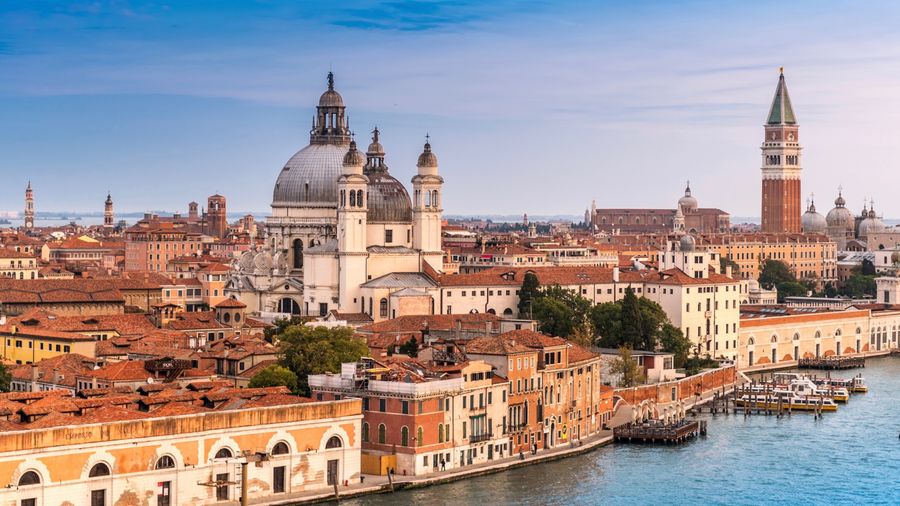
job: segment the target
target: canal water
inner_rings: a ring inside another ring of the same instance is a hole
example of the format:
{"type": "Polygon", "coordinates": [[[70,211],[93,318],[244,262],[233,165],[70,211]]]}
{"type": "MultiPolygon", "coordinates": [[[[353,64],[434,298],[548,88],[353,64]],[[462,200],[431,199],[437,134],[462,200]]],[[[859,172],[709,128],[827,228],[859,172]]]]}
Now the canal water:
{"type": "Polygon", "coordinates": [[[614,445],[580,456],[433,487],[343,501],[342,505],[394,505],[399,504],[492,506],[509,504],[612,505],[712,504],[737,505],[900,504],[900,357],[869,358],[866,368],[832,374],[846,378],[862,372],[869,386],[869,393],[853,395],[849,403],[817,420],[810,414],[798,413],[779,419],[773,415],[703,415],[709,422],[709,436],[678,446],[614,445]]]}

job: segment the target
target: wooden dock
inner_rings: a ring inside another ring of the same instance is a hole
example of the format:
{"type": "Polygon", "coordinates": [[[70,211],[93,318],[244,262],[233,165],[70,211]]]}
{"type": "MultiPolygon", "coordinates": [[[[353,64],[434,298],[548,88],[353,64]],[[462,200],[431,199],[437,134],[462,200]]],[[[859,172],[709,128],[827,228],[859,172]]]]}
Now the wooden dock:
{"type": "Polygon", "coordinates": [[[865,368],[865,357],[847,357],[829,356],[831,357],[809,358],[801,358],[798,362],[798,368],[803,369],[842,370],[840,369],[865,368]]]}
{"type": "Polygon", "coordinates": [[[621,426],[614,429],[614,440],[620,442],[678,444],[698,436],[706,434],[706,421],[691,421],[683,420],[673,424],[666,424],[656,421],[652,421],[638,424],[632,423],[621,426]]]}

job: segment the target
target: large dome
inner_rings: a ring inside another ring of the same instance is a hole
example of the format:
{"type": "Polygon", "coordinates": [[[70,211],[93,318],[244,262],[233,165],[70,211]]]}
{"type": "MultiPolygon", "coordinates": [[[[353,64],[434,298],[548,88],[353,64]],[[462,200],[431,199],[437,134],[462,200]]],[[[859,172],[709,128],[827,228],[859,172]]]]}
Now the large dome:
{"type": "Polygon", "coordinates": [[[312,144],[297,152],[285,165],[277,179],[273,194],[273,205],[321,207],[336,207],[338,198],[337,181],[343,170],[343,159],[348,150],[348,146],[328,144],[312,144]]]}
{"type": "Polygon", "coordinates": [[[829,211],[826,217],[826,222],[828,227],[834,229],[843,229],[852,232],[854,228],[855,220],[850,210],[845,207],[846,203],[840,192],[838,196],[835,200],[835,207],[829,211]]]}
{"type": "Polygon", "coordinates": [[[883,232],[886,228],[884,223],[877,216],[873,209],[868,212],[868,217],[860,222],[858,230],[858,236],[867,238],[868,234],[874,232],[883,232]]]}
{"type": "Polygon", "coordinates": [[[690,211],[698,209],[698,202],[696,198],[692,196],[691,190],[688,182],[684,192],[684,196],[679,199],[678,203],[678,207],[682,209],[690,211]]]}

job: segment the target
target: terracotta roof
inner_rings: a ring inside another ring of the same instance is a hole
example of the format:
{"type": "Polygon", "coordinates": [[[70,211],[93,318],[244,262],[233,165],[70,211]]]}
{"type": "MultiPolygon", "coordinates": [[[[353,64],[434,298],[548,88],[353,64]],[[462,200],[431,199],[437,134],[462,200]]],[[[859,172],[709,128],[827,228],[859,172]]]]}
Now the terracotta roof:
{"type": "Polygon", "coordinates": [[[599,357],[599,355],[580,345],[569,342],[570,347],[568,355],[569,357],[569,363],[575,363],[593,359],[599,357]]]}
{"type": "Polygon", "coordinates": [[[175,319],[167,323],[166,327],[173,330],[194,330],[217,329],[224,329],[229,328],[216,320],[216,315],[214,311],[201,311],[199,312],[182,312],[177,315],[175,319]]]}
{"type": "Polygon", "coordinates": [[[246,304],[235,299],[227,298],[214,305],[215,308],[247,308],[246,304]]]}
{"type": "Polygon", "coordinates": [[[500,336],[490,336],[478,337],[465,341],[465,354],[505,355],[529,352],[535,352],[532,348],[520,343],[515,340],[515,336],[509,336],[508,333],[500,336]]]}
{"type": "Polygon", "coordinates": [[[548,336],[539,332],[525,329],[520,329],[507,332],[502,334],[498,337],[512,340],[525,346],[531,348],[539,348],[560,346],[564,346],[569,343],[564,338],[548,336]]]}
{"type": "Polygon", "coordinates": [[[461,322],[465,329],[472,329],[474,324],[479,324],[482,330],[486,323],[491,323],[493,329],[498,329],[501,317],[488,313],[468,314],[430,315],[407,315],[360,327],[360,331],[376,333],[399,332],[414,332],[423,330],[427,328],[431,330],[446,331],[456,329],[457,322],[461,322]]]}
{"type": "Polygon", "coordinates": [[[83,333],[90,332],[113,331],[121,335],[143,335],[156,329],[155,325],[149,320],[145,314],[135,314],[131,313],[107,315],[77,316],[60,316],[39,308],[32,308],[18,317],[8,320],[19,324],[22,328],[27,327],[45,329],[63,332],[74,332],[83,333]]]}
{"type": "Polygon", "coordinates": [[[11,248],[4,248],[0,247],[0,258],[5,259],[15,258],[19,258],[36,259],[36,255],[22,251],[17,251],[11,248]]]}

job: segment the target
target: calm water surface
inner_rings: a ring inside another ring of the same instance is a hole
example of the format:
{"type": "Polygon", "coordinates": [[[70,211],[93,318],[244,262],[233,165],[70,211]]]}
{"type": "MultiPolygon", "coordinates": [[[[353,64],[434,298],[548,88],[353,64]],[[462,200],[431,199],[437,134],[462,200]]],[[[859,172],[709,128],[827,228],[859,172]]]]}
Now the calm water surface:
{"type": "Polygon", "coordinates": [[[870,388],[867,394],[854,394],[849,403],[819,420],[802,413],[779,419],[774,416],[704,415],[709,421],[709,436],[681,446],[614,445],[581,456],[434,487],[342,501],[342,505],[448,504],[471,505],[529,504],[641,505],[646,504],[717,504],[740,505],[780,504],[887,504],[900,506],[900,356],[868,360],[866,369],[836,373],[832,376],[851,376],[862,372],[870,388]]]}

